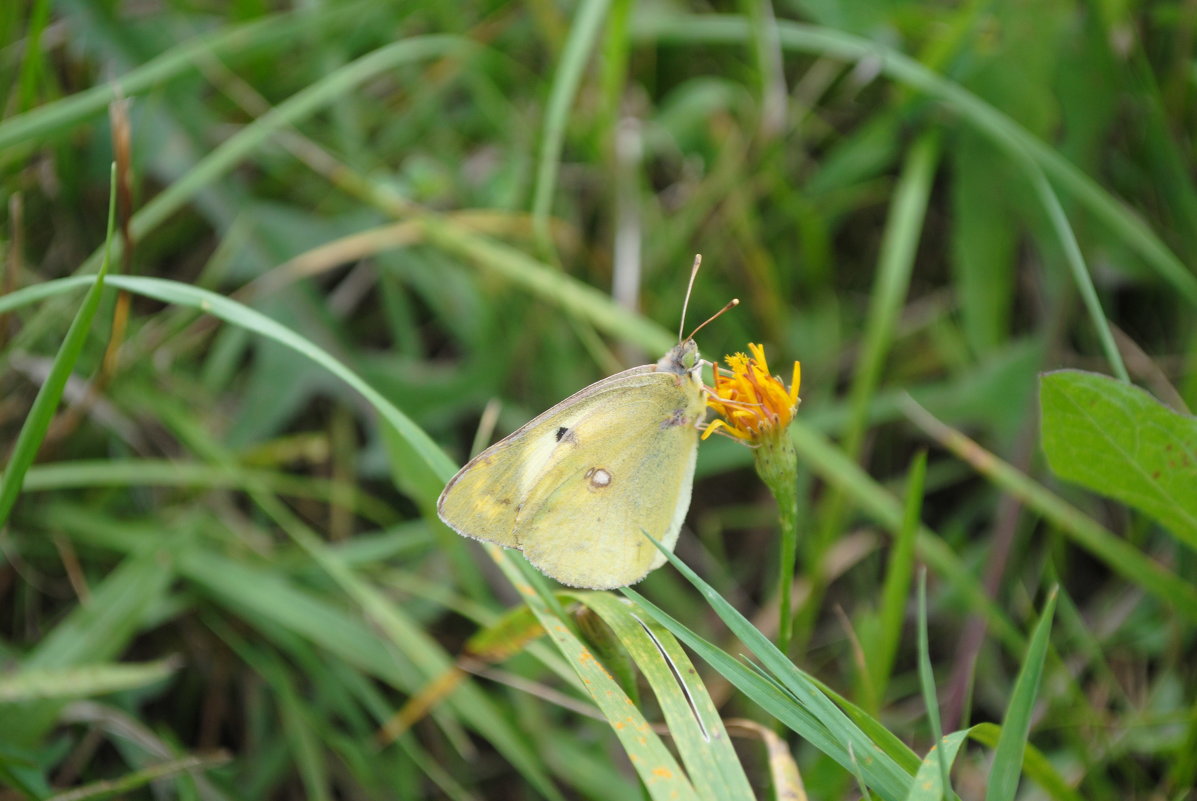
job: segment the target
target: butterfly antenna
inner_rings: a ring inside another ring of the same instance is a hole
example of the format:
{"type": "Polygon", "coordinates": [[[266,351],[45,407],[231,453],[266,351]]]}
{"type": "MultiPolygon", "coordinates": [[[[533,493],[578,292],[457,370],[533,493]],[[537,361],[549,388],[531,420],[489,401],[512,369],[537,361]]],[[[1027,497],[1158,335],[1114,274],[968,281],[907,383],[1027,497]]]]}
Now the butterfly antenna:
{"type": "Polygon", "coordinates": [[[692,339],[703,328],[726,312],[740,304],[740,299],[732,299],[721,309],[697,327],[687,338],[687,340],[692,339]]]}
{"type": "Polygon", "coordinates": [[[682,341],[682,334],[684,330],[685,320],[689,301],[694,283],[701,264],[702,259],[701,254],[696,254],[694,260],[688,286],[683,303],[683,309],[679,326],[679,345],[682,341]]]}

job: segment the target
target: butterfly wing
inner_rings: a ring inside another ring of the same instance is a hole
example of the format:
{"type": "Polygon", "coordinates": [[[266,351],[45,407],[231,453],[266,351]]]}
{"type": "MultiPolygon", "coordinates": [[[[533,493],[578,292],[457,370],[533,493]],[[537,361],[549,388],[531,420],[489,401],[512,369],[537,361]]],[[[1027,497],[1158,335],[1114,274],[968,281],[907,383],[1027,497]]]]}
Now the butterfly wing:
{"type": "Polygon", "coordinates": [[[463,535],[521,549],[537,568],[565,584],[604,589],[636,582],[665,559],[641,532],[646,531],[669,548],[675,543],[688,506],[698,439],[696,424],[706,409],[701,384],[696,374],[679,375],[644,366],[621,373],[592,385],[567,399],[470,461],[446,487],[437,506],[442,519],[463,535]]]}

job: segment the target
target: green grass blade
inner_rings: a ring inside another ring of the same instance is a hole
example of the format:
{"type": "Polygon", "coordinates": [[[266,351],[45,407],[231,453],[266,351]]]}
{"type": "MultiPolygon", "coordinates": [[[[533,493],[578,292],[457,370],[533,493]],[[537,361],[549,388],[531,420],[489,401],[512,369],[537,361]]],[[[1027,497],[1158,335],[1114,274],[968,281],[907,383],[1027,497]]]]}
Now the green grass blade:
{"type": "Polygon", "coordinates": [[[1102,308],[1088,268],[1067,217],[1053,189],[1040,169],[1034,164],[1028,168],[1034,188],[1046,210],[1052,227],[1056,234],[1073,278],[1111,368],[1121,381],[1129,383],[1130,378],[1112,334],[1108,320],[1102,308]]]}
{"type": "Polygon", "coordinates": [[[872,684],[876,697],[876,707],[883,702],[901,637],[911,579],[914,571],[915,542],[920,523],[926,471],[927,454],[925,450],[917,454],[909,468],[902,526],[895,537],[881,592],[881,606],[878,622],[878,638],[868,661],[873,674],[872,684]]]}
{"type": "Polygon", "coordinates": [[[946,797],[951,797],[950,788],[945,777],[963,742],[970,733],[970,730],[962,730],[937,739],[937,744],[933,745],[922,762],[911,786],[910,792],[906,797],[906,801],[938,801],[946,797]]]}
{"type": "MultiPolygon", "coordinates": [[[[736,636],[761,660],[762,667],[805,709],[818,721],[820,725],[839,746],[839,755],[846,758],[849,745],[872,787],[886,797],[896,799],[905,796],[910,777],[891,756],[885,752],[824,694],[815,682],[781,653],[771,641],[676,556],[663,550],[677,569],[700,591],[707,602],[736,636]]],[[[625,589],[624,593],[638,602],[663,625],[694,648],[694,634],[634,591],[625,589]]],[[[840,762],[851,771],[851,758],[840,762]]],[[[805,731],[799,731],[802,735],[815,742],[805,731]]]]}
{"type": "Polygon", "coordinates": [[[682,769],[635,704],[567,624],[554,613],[533,587],[528,584],[515,564],[498,547],[488,546],[499,566],[540,621],[551,638],[585,686],[591,698],[610,724],[651,798],[655,801],[674,799],[681,801],[702,801],[682,769]]]}
{"type": "Polygon", "coordinates": [[[1022,771],[1023,757],[1049,642],[1053,614],[1056,602],[1056,592],[1053,588],[1031,638],[1027,653],[1014,687],[1003,723],[987,788],[986,801],[1013,801],[1022,771]]]}
{"type": "Polygon", "coordinates": [[[75,460],[34,465],[27,471],[23,489],[24,493],[95,487],[143,486],[200,489],[237,489],[253,483],[278,493],[328,502],[338,498],[345,498],[356,513],[367,519],[380,524],[393,522],[396,514],[385,502],[365,492],[361,487],[340,482],[294,475],[282,471],[229,465],[218,466],[196,462],[156,459],[114,459],[105,460],[75,460]]]}
{"type": "MultiPolygon", "coordinates": [[[[65,388],[89,334],[91,324],[100,302],[108,269],[109,261],[106,255],[102,266],[72,322],[53,362],[48,375],[38,392],[18,435],[10,458],[0,479],[0,529],[2,529],[20,492],[27,471],[32,464],[53,419],[65,388]]],[[[112,241],[115,217],[115,163],[111,169],[110,195],[106,243],[112,241]]]]}
{"type": "Polygon", "coordinates": [[[586,0],[580,4],[560,61],[553,73],[553,81],[545,114],[532,208],[535,229],[543,252],[550,252],[549,220],[557,172],[572,101],[577,92],[584,70],[601,32],[610,0],[586,0]]]}
{"type": "MultiPolygon", "coordinates": [[[[377,391],[325,350],[258,311],[216,293],[186,284],[162,279],[121,276],[114,276],[107,281],[110,285],[168,303],[194,308],[273,340],[300,353],[326,369],[364,396],[386,421],[410,443],[429,471],[445,482],[456,472],[455,464],[426,433],[377,391]]],[[[62,288],[94,281],[90,277],[83,276],[73,279],[61,279],[55,283],[62,288]]]]}
{"type": "MultiPolygon", "coordinates": [[[[921,688],[928,719],[934,742],[939,743],[944,740],[935,681],[931,664],[927,620],[926,593],[926,573],[925,568],[919,571],[918,594],[918,670],[921,688]]],[[[951,788],[949,772],[950,760],[946,758],[945,749],[938,749],[939,783],[941,793],[950,793],[951,788]]]]}
{"type": "Polygon", "coordinates": [[[609,593],[575,593],[569,595],[594,610],[613,631],[635,663],[648,680],[657,698],[672,737],[695,789],[707,801],[753,799],[752,791],[717,710],[687,656],[670,633],[638,610],[609,593]]]}
{"type": "Polygon", "coordinates": [[[54,698],[81,698],[138,688],[158,683],[179,669],[177,660],[165,659],[146,663],[95,664],[57,668],[21,669],[0,675],[0,703],[7,703],[54,698]]]}
{"type": "Polygon", "coordinates": [[[158,763],[114,779],[98,781],[69,791],[49,796],[47,801],[96,801],[116,797],[125,797],[131,792],[182,773],[189,774],[222,766],[229,761],[228,755],[220,754],[215,756],[189,756],[158,763]]]}

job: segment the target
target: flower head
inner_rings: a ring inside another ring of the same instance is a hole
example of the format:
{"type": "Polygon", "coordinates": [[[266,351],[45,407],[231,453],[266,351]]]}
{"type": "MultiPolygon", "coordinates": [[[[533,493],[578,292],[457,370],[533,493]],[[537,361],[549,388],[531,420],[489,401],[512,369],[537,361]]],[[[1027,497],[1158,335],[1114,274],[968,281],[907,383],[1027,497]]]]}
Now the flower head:
{"type": "Polygon", "coordinates": [[[751,356],[740,353],[725,357],[730,376],[716,366],[707,405],[723,417],[712,422],[703,434],[703,439],[721,428],[735,438],[751,443],[760,443],[763,439],[779,436],[791,422],[799,404],[800,362],[794,362],[791,386],[787,388],[781,379],[770,374],[762,345],[749,343],[751,356]]]}

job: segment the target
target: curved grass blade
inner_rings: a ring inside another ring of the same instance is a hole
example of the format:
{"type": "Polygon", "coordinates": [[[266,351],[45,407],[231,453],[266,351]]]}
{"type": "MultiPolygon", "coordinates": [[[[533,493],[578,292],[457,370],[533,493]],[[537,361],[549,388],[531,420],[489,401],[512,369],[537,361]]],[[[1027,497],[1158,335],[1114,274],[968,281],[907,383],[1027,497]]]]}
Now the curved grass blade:
{"type": "Polygon", "coordinates": [[[65,460],[33,466],[27,471],[23,489],[24,493],[103,486],[148,486],[198,489],[239,488],[252,483],[267,488],[276,493],[330,502],[348,496],[348,505],[363,518],[379,524],[392,523],[396,516],[394,510],[380,499],[369,494],[360,487],[344,482],[298,476],[280,471],[236,465],[219,466],[197,462],[157,459],[65,460]]]}
{"type": "MultiPolygon", "coordinates": [[[[442,484],[456,472],[456,465],[422,429],[377,391],[324,349],[258,311],[216,293],[186,284],[164,279],[127,276],[111,276],[106,283],[134,293],[172,304],[194,308],[271,339],[307,357],[331,372],[365,397],[394,429],[409,442],[427,470],[439,478],[442,484]]],[[[47,282],[32,288],[39,292],[18,291],[0,300],[0,312],[76,287],[94,283],[97,278],[90,276],[79,276],[47,282]]],[[[428,503],[436,499],[417,499],[428,503]]]]}
{"type": "Polygon", "coordinates": [[[1073,278],[1111,368],[1121,381],[1129,383],[1130,378],[1115,341],[1088,268],[1071,226],[1056,194],[1038,165],[1031,164],[1027,169],[1030,174],[1031,182],[1045,208],[1052,227],[1056,234],[1073,278]]]}
{"type": "Polygon", "coordinates": [[[130,792],[175,775],[217,768],[229,762],[231,757],[223,752],[210,756],[188,756],[159,763],[130,773],[116,779],[100,780],[69,791],[50,796],[48,801],[87,801],[111,798],[115,796],[123,797],[130,792]]]}

